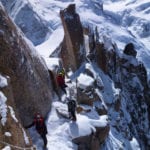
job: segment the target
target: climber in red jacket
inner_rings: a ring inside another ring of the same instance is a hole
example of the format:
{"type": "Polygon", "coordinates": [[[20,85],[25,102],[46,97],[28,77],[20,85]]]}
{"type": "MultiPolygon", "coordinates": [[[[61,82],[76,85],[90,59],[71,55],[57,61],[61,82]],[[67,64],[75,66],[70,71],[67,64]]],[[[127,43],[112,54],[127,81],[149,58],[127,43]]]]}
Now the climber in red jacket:
{"type": "Polygon", "coordinates": [[[64,89],[68,86],[65,84],[65,75],[61,72],[60,71],[57,75],[57,78],[56,79],[59,86],[64,92],[66,95],[66,89],[64,89]]]}
{"type": "Polygon", "coordinates": [[[35,125],[35,127],[37,131],[41,136],[44,142],[44,147],[46,147],[47,143],[47,137],[46,139],[47,130],[44,119],[40,113],[37,113],[34,117],[34,118],[33,122],[29,125],[25,127],[26,129],[31,127],[35,125]]]}

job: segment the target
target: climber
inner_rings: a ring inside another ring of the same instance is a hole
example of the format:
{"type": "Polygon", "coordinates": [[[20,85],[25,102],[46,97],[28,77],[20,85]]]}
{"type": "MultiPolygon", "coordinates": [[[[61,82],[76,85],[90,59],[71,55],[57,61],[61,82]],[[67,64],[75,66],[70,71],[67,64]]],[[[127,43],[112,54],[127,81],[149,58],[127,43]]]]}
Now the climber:
{"type": "Polygon", "coordinates": [[[56,79],[59,86],[62,90],[62,92],[63,90],[66,95],[66,89],[64,89],[68,86],[65,84],[65,74],[64,69],[60,71],[59,71],[57,75],[57,78],[56,79]]]}
{"type": "Polygon", "coordinates": [[[68,110],[69,114],[69,118],[74,121],[76,121],[76,101],[74,100],[68,99],[67,102],[68,110]]]}
{"type": "Polygon", "coordinates": [[[58,74],[61,73],[62,73],[62,74],[65,78],[65,71],[63,67],[59,67],[61,68],[58,68],[57,72],[58,74]]]}
{"type": "Polygon", "coordinates": [[[29,125],[25,127],[27,129],[35,125],[35,127],[37,131],[40,135],[42,138],[44,143],[44,147],[46,148],[47,142],[46,133],[47,135],[47,129],[45,124],[44,119],[40,113],[36,113],[36,115],[34,117],[34,121],[29,125]]]}

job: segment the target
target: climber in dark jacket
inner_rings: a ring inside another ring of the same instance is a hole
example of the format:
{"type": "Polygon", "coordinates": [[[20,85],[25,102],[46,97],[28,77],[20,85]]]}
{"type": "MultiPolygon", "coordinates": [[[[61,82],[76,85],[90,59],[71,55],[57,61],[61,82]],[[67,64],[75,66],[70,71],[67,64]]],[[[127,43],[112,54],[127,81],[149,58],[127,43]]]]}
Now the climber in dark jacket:
{"type": "Polygon", "coordinates": [[[25,128],[29,128],[35,125],[35,127],[37,131],[41,136],[44,142],[44,147],[46,147],[47,143],[47,137],[46,139],[47,130],[44,120],[44,119],[40,113],[37,113],[34,117],[34,121],[31,123],[33,124],[29,124],[31,125],[25,127],[25,128]]]}
{"type": "Polygon", "coordinates": [[[77,101],[73,100],[68,99],[67,106],[68,106],[69,118],[74,121],[76,121],[76,102],[77,101]]]}
{"type": "Polygon", "coordinates": [[[57,75],[57,78],[56,79],[59,86],[64,92],[65,93],[66,93],[66,89],[64,89],[68,86],[65,84],[65,75],[61,72],[60,71],[57,75]]]}

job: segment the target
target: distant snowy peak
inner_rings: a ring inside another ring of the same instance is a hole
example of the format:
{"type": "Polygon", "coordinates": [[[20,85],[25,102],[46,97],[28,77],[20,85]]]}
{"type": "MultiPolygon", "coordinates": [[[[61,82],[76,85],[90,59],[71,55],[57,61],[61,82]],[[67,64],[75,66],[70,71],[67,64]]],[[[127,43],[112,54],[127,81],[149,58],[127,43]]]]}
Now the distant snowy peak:
{"type": "Polygon", "coordinates": [[[24,0],[18,0],[10,1],[0,0],[5,7],[8,13],[11,17],[24,33],[28,39],[29,39],[34,43],[32,44],[37,45],[43,42],[44,42],[47,37],[51,32],[51,28],[49,27],[47,22],[42,18],[41,17],[36,10],[36,8],[32,5],[31,4],[28,0],[22,1],[24,0]]]}
{"type": "MultiPolygon", "coordinates": [[[[150,53],[149,45],[150,41],[150,14],[149,16],[150,10],[150,4],[149,0],[109,0],[53,0],[49,1],[45,0],[39,2],[38,0],[28,0],[34,9],[35,12],[44,20],[48,22],[48,27],[53,31],[45,38],[46,42],[41,45],[37,46],[38,51],[43,55],[49,57],[50,54],[58,47],[62,40],[63,36],[62,26],[60,15],[60,11],[66,8],[70,4],[76,4],[76,12],[80,15],[81,23],[85,26],[89,26],[94,29],[96,27],[98,28],[98,32],[101,39],[102,36],[107,37],[112,40],[112,43],[116,43],[119,51],[122,52],[126,44],[132,42],[135,46],[137,53],[137,58],[144,63],[147,69],[148,76],[150,76],[150,65],[149,61],[150,53]],[[57,31],[59,31],[58,38],[57,37],[57,31]],[[52,38],[57,38],[57,40],[52,40],[52,38]]],[[[107,47],[109,45],[104,45],[107,47]]]]}

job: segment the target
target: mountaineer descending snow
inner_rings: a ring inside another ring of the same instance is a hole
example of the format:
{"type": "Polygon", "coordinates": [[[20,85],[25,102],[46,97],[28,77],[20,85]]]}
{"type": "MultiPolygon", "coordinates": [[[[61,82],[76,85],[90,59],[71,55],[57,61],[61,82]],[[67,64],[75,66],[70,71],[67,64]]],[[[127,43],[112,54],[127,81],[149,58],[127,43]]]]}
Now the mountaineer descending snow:
{"type": "Polygon", "coordinates": [[[40,135],[42,137],[44,144],[44,148],[43,146],[44,150],[45,150],[47,145],[47,140],[46,136],[47,132],[47,126],[46,128],[45,120],[40,113],[36,113],[34,117],[34,118],[33,122],[29,125],[25,127],[27,129],[33,127],[31,126],[35,126],[35,127],[37,131],[40,135]]]}

